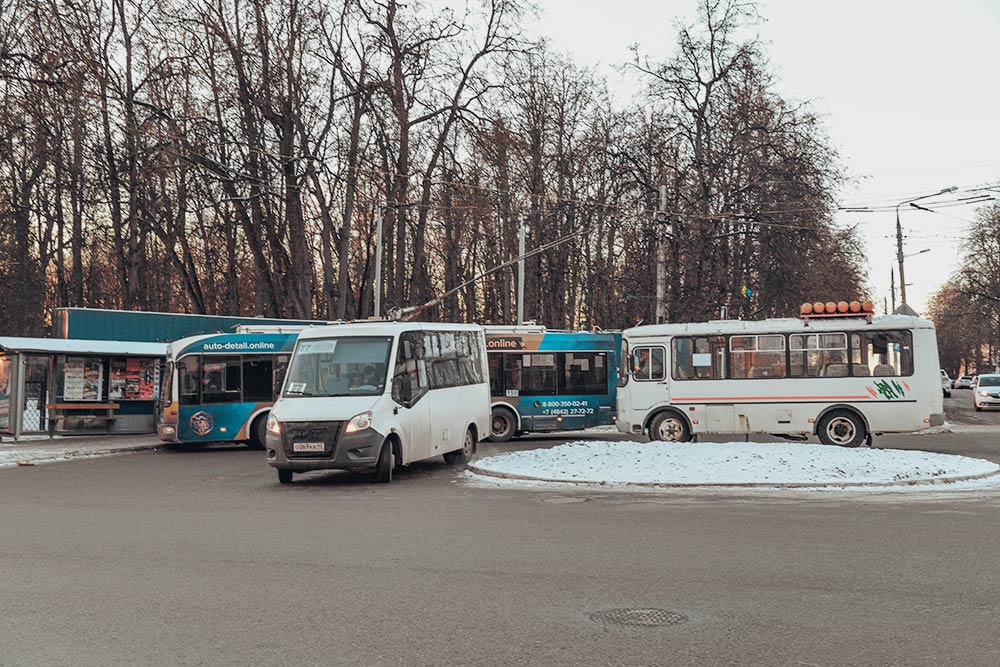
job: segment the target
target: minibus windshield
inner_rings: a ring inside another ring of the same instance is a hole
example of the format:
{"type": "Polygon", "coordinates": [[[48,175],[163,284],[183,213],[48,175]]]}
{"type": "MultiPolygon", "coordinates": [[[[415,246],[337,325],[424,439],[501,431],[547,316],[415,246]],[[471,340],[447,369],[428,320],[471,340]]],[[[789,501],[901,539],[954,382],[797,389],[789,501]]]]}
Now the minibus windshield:
{"type": "Polygon", "coordinates": [[[290,398],[301,397],[372,396],[384,394],[391,343],[391,337],[333,337],[318,339],[300,339],[292,356],[282,396],[290,398]]]}

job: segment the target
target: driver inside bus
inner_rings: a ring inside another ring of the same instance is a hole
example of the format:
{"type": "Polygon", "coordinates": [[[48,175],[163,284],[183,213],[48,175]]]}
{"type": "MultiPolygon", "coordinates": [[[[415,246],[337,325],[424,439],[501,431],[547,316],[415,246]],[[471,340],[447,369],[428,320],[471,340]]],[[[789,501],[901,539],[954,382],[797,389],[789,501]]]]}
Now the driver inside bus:
{"type": "Polygon", "coordinates": [[[650,350],[646,348],[638,349],[638,357],[636,365],[636,376],[640,378],[655,379],[662,377],[663,370],[662,361],[655,356],[650,354],[650,350]]]}

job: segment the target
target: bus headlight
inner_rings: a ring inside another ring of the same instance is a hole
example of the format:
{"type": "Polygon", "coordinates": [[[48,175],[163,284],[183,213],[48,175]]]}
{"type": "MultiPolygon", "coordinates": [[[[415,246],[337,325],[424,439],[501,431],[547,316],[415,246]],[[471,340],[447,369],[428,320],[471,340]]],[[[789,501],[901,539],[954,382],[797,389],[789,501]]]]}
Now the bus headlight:
{"type": "Polygon", "coordinates": [[[268,433],[275,435],[280,435],[281,431],[281,424],[273,413],[269,413],[269,415],[266,424],[266,429],[268,433]]]}
{"type": "Polygon", "coordinates": [[[372,421],[372,413],[369,411],[354,416],[348,423],[345,429],[345,433],[352,433],[365,430],[371,427],[372,421]]]}

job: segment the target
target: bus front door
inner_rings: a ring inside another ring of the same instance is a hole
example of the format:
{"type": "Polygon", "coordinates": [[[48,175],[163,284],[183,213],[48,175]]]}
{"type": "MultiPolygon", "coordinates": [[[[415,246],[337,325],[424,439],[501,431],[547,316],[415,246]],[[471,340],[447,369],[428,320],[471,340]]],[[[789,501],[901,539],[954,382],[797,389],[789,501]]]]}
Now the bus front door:
{"type": "Polygon", "coordinates": [[[661,405],[670,401],[670,387],[666,372],[667,366],[666,351],[663,346],[652,345],[650,346],[636,346],[631,352],[631,379],[629,391],[630,398],[629,403],[632,409],[638,411],[645,411],[657,405],[661,405]]]}

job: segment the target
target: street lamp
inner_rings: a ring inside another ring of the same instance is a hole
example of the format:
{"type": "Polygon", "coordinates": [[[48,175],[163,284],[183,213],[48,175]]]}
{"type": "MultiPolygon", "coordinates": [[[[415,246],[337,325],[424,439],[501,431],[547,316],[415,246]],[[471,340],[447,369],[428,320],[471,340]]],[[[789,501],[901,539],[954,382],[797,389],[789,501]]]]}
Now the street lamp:
{"type": "Polygon", "coordinates": [[[936,192],[905,200],[896,205],[896,225],[897,247],[897,255],[900,277],[900,287],[901,305],[906,305],[906,285],[904,268],[903,239],[899,214],[899,210],[900,206],[924,199],[933,197],[952,192],[958,189],[955,185],[936,192]]]}
{"type": "Polygon", "coordinates": [[[904,256],[904,259],[912,257],[932,251],[930,250],[932,249],[928,248],[927,248],[914,253],[909,254],[904,256]]]}

